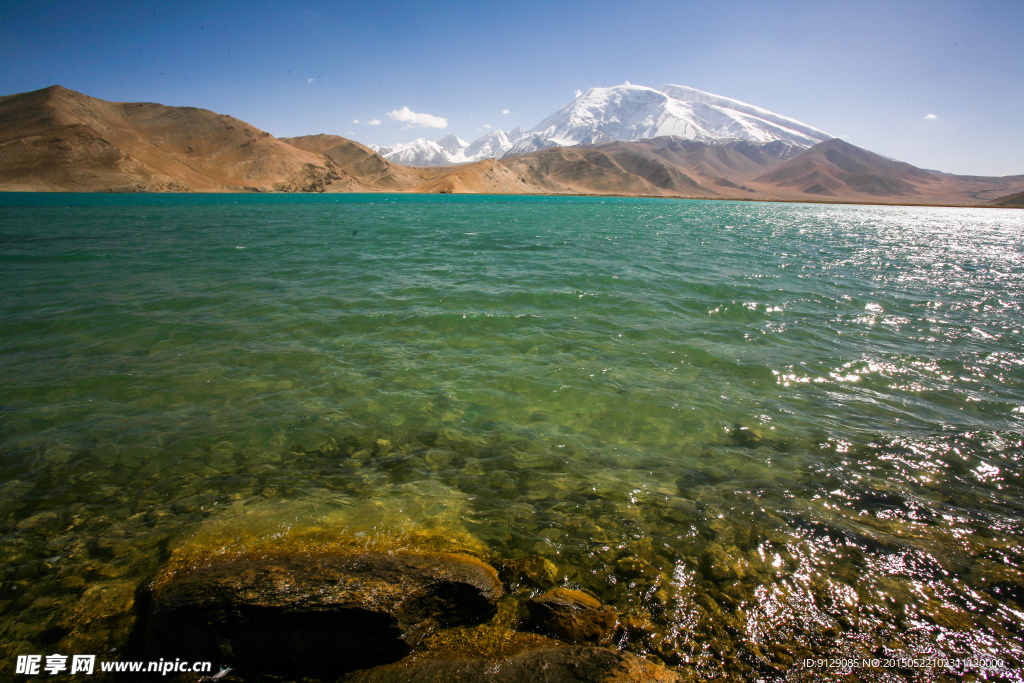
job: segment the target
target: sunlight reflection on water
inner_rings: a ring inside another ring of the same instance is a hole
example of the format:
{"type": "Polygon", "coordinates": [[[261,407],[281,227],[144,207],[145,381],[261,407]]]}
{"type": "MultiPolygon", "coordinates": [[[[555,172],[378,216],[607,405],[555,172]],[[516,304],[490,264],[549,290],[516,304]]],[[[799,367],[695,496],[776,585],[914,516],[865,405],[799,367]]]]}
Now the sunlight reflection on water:
{"type": "MultiPolygon", "coordinates": [[[[1023,598],[1021,465],[1024,392],[1024,220],[1014,211],[694,202],[426,201],[398,197],[387,202],[217,205],[6,209],[0,217],[4,386],[0,400],[2,563],[0,639],[7,653],[46,646],[85,651],[118,643],[132,614],[120,599],[165,561],[275,546],[457,547],[501,560],[538,555],[556,563],[559,584],[588,588],[632,619],[623,646],[706,676],[745,680],[781,676],[807,657],[992,654],[1020,668],[1023,598]],[[104,628],[84,627],[82,609],[103,615],[104,628]]],[[[939,681],[933,671],[886,671],[863,675],[939,681]]],[[[538,588],[515,584],[515,596],[538,588]]]]}

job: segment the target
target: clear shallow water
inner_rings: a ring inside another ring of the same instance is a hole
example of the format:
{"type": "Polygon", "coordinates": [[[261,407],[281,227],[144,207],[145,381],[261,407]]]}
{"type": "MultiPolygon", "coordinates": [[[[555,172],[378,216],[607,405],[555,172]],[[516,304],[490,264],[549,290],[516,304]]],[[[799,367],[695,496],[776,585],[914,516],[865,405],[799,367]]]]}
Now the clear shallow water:
{"type": "Polygon", "coordinates": [[[1024,660],[1024,501],[1021,476],[1024,451],[1024,214],[1018,211],[616,199],[377,195],[0,195],[0,359],[5,377],[0,395],[0,638],[6,654],[98,648],[123,636],[135,587],[183,546],[220,552],[317,536],[380,543],[430,536],[487,553],[495,563],[537,555],[555,562],[559,583],[589,589],[633,620],[623,645],[711,679],[827,678],[826,670],[799,670],[804,657],[991,654],[1005,660],[1011,671],[857,670],[863,680],[959,680],[958,675],[1017,680],[1024,660]]]}

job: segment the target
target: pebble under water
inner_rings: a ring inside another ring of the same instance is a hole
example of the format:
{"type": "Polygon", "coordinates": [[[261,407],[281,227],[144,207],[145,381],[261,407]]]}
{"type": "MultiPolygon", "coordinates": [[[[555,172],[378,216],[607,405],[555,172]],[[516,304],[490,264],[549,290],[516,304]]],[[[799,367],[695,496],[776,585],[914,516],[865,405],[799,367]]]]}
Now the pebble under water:
{"type": "Polygon", "coordinates": [[[270,548],[458,549],[475,553],[499,567],[511,596],[528,597],[556,586],[584,589],[617,609],[623,626],[617,646],[673,667],[690,680],[1024,681],[1024,212],[1004,210],[628,199],[379,195],[10,195],[0,198],[0,663],[11,674],[17,654],[104,653],[123,646],[134,622],[136,590],[168,563],[270,548]]]}

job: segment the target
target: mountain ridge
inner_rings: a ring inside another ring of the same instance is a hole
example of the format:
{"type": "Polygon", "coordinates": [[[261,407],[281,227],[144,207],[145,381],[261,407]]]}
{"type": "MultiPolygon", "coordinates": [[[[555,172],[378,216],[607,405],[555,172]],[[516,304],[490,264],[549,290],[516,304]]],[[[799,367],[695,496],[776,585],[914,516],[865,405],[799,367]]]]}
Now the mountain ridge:
{"type": "MultiPolygon", "coordinates": [[[[279,139],[239,119],[199,108],[103,101],[56,85],[41,90],[0,97],[0,191],[400,192],[629,195],[633,196],[916,204],[1015,205],[1024,189],[1024,175],[992,178],[934,173],[883,157],[835,138],[804,149],[782,138],[760,143],[741,139],[715,143],[662,136],[634,141],[582,142],[570,147],[554,145],[518,156],[443,167],[411,167],[387,160],[368,146],[338,135],[322,134],[279,139]]],[[[454,148],[465,143],[452,135],[446,142],[454,148]]]]}

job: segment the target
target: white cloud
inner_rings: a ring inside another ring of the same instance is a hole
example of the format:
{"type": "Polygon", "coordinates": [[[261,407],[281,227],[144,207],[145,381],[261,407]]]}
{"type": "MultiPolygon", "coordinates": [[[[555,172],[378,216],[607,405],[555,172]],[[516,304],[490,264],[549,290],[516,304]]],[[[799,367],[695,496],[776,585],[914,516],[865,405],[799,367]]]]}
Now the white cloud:
{"type": "Polygon", "coordinates": [[[307,81],[307,83],[311,83],[314,82],[315,78],[308,78],[307,81]]]}
{"type": "Polygon", "coordinates": [[[398,121],[407,123],[409,127],[434,128],[446,128],[448,124],[447,119],[440,117],[424,113],[417,113],[410,110],[406,105],[400,110],[394,110],[387,113],[388,116],[398,121]]]}
{"type": "Polygon", "coordinates": [[[487,129],[491,129],[491,124],[485,124],[484,123],[483,128],[487,129]]]}
{"type": "Polygon", "coordinates": [[[583,93],[583,91],[578,89],[574,91],[574,96],[575,98],[579,98],[583,93]]]}
{"type": "Polygon", "coordinates": [[[355,124],[359,124],[360,122],[360,120],[358,119],[353,119],[352,123],[355,124]]]}
{"type": "Polygon", "coordinates": [[[504,114],[509,114],[510,112],[510,110],[508,109],[503,109],[501,113],[504,114]]]}
{"type": "Polygon", "coordinates": [[[381,120],[377,119],[374,119],[367,121],[367,125],[373,126],[377,126],[381,124],[381,120]]]}
{"type": "Polygon", "coordinates": [[[933,114],[927,114],[924,118],[924,120],[934,120],[939,118],[937,115],[933,114]]]}

